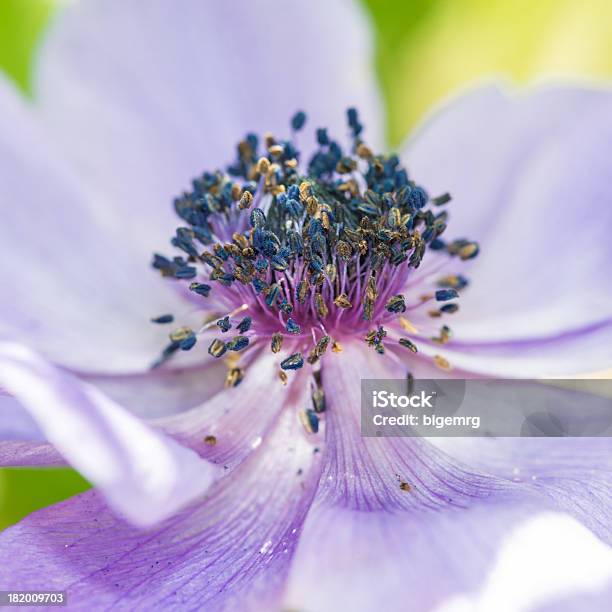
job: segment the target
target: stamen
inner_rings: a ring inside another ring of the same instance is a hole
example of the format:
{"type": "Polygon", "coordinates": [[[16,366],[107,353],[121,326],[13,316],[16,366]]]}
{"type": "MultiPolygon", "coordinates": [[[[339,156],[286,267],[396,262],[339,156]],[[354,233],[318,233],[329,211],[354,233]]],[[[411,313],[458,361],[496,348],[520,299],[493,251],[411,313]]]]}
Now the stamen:
{"type": "MultiPolygon", "coordinates": [[[[404,313],[427,328],[425,317],[438,318],[458,311],[459,292],[468,286],[468,279],[457,273],[436,278],[443,265],[423,263],[424,274],[417,273],[428,250],[437,251],[436,263],[446,254],[446,261],[469,260],[478,255],[479,245],[465,238],[447,241],[445,237],[450,218],[444,206],[452,200],[448,193],[433,198],[410,177],[397,156],[376,154],[364,140],[363,125],[355,108],[348,110],[349,146],[343,146],[324,128],[316,129],[316,149],[310,160],[303,160],[297,147],[308,117],[300,110],[290,120],[290,139],[248,134],[237,144],[235,160],[223,170],[204,173],[194,180],[189,190],[174,200],[174,208],[181,221],[170,240],[178,256],[154,255],[152,265],[162,276],[187,281],[189,290],[201,299],[206,318],[196,332],[187,326],[176,329],[153,367],[161,366],[178,351],[193,349],[199,336],[212,329],[233,338],[208,340],[208,353],[216,358],[231,354],[225,385],[235,387],[244,378],[244,364],[258,357],[260,347],[268,344],[275,355],[287,342],[291,354],[280,363],[279,378],[284,385],[288,382],[287,371],[301,369],[307,361],[315,382],[312,392],[313,410],[304,412],[308,431],[317,431],[319,414],[325,411],[325,397],[320,381],[320,363],[330,345],[334,354],[342,353],[341,341],[359,337],[380,354],[384,354],[388,327],[394,348],[398,344],[417,354],[417,339],[398,338],[397,330],[442,345],[452,341],[451,329],[444,324],[437,335],[422,334],[404,313]],[[249,314],[239,319],[238,315],[248,309],[249,314]]],[[[155,324],[173,323],[173,314],[163,314],[152,319],[155,324]]],[[[450,369],[448,361],[439,355],[432,358],[439,368],[450,369]]],[[[392,359],[411,359],[392,350],[385,354],[392,359]]]]}
{"type": "Polygon", "coordinates": [[[451,369],[451,366],[448,360],[443,357],[439,355],[435,355],[433,359],[434,359],[435,364],[441,369],[447,371],[451,369]]]}
{"type": "Polygon", "coordinates": [[[219,358],[224,355],[227,349],[226,345],[222,340],[214,339],[211,343],[208,349],[208,353],[215,358],[219,358]]]}
{"type": "Polygon", "coordinates": [[[406,338],[400,338],[399,340],[399,344],[407,348],[414,353],[417,353],[418,351],[417,347],[413,342],[406,338]]]}
{"type": "Polygon", "coordinates": [[[454,289],[440,289],[435,292],[435,297],[437,301],[447,301],[458,297],[458,292],[454,289]]]}
{"type": "Polygon", "coordinates": [[[151,319],[151,322],[159,324],[165,324],[172,323],[174,320],[174,316],[171,314],[165,314],[151,319]]]}
{"type": "Polygon", "coordinates": [[[304,363],[304,359],[302,354],[298,352],[293,354],[281,362],[281,368],[284,370],[294,370],[302,368],[304,363]]]}
{"type": "Polygon", "coordinates": [[[225,383],[225,387],[234,387],[238,386],[244,377],[244,371],[238,367],[234,367],[229,370],[226,376],[225,383]]]}
{"type": "Polygon", "coordinates": [[[271,349],[273,353],[278,353],[281,349],[284,338],[282,334],[278,333],[274,333],[272,336],[271,349]]]}
{"type": "Polygon", "coordinates": [[[310,409],[308,409],[300,412],[299,414],[300,420],[304,428],[308,433],[313,434],[318,433],[319,427],[319,418],[315,411],[310,409]]]}

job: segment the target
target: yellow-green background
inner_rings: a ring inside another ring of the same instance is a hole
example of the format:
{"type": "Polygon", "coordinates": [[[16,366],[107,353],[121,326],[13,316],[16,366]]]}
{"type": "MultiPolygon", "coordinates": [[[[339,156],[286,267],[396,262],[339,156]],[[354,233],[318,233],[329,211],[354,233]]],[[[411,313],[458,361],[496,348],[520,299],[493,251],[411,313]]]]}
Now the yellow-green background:
{"type": "MultiPolygon", "coordinates": [[[[363,0],[372,18],[377,40],[377,66],[387,105],[390,143],[397,144],[419,117],[435,102],[445,95],[475,79],[501,74],[520,82],[550,75],[576,75],[606,77],[612,76],[612,0],[363,0]]],[[[36,44],[60,0],[0,0],[0,65],[26,93],[30,91],[29,72],[36,53],[36,44]]],[[[0,470],[0,528],[14,522],[32,510],[64,498],[88,486],[79,476],[68,470],[0,470]]]]}

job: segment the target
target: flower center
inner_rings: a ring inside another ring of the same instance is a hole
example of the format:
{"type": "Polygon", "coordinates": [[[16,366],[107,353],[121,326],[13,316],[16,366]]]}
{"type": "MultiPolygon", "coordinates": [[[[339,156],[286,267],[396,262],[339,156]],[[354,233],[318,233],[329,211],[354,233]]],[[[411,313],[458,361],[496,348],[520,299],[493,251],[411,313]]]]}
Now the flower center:
{"type": "MultiPolygon", "coordinates": [[[[291,119],[292,139],[280,141],[267,134],[262,141],[252,133],[238,144],[236,160],[223,171],[207,172],[193,181],[192,189],[176,199],[173,206],[184,223],[177,229],[171,243],[184,254],[171,258],[156,254],[152,265],[165,276],[187,282],[191,293],[201,301],[206,320],[198,330],[183,326],[170,333],[170,342],[155,365],[159,366],[178,350],[191,350],[200,337],[216,329],[216,337],[207,339],[208,353],[218,358],[266,343],[275,354],[282,348],[290,354],[280,362],[280,377],[286,382],[288,371],[315,365],[327,350],[340,351],[343,339],[359,336],[380,354],[393,336],[386,328],[412,335],[416,330],[406,315],[432,299],[443,303],[429,314],[434,318],[457,311],[456,297],[467,282],[463,276],[452,275],[438,280],[434,294],[422,296],[405,290],[428,249],[463,260],[477,256],[478,244],[464,239],[446,243],[441,237],[447,226],[447,212],[439,209],[451,199],[448,193],[431,199],[423,188],[411,180],[396,155],[375,155],[362,138],[363,129],[355,108],[347,111],[350,138],[347,152],[321,128],[316,131],[316,150],[305,164],[295,143],[307,117],[300,111],[291,119]]],[[[394,337],[393,342],[416,353],[417,347],[411,337],[394,337]]],[[[229,384],[239,384],[244,372],[234,366],[228,375],[229,384]]],[[[445,325],[434,340],[447,342],[451,330],[445,325]]],[[[172,314],[155,318],[156,323],[172,323],[172,314]]]]}

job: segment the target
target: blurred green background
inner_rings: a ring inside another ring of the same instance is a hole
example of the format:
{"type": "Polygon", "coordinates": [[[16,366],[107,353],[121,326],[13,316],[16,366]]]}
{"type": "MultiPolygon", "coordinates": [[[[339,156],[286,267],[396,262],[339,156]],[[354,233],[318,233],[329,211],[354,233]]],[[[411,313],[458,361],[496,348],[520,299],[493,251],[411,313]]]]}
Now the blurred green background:
{"type": "MultiPolygon", "coordinates": [[[[612,0],[362,0],[372,19],[376,37],[376,63],[387,106],[389,138],[391,145],[397,145],[424,112],[443,97],[473,80],[500,74],[520,83],[547,76],[609,77],[612,73],[612,0]]],[[[0,65],[29,96],[31,90],[30,69],[35,58],[37,42],[61,0],[0,0],[0,65]]],[[[0,470],[0,528],[15,522],[29,512],[85,489],[88,483],[70,470],[0,470]]]]}

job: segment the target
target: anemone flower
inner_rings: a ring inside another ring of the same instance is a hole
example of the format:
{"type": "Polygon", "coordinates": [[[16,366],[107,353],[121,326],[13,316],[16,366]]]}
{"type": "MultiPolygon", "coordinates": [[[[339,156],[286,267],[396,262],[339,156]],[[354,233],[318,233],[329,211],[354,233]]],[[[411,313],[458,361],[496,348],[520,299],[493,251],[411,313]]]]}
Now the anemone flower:
{"type": "Polygon", "coordinates": [[[0,586],[5,589],[67,589],[69,606],[87,609],[429,610],[446,602],[455,609],[519,609],[539,605],[603,605],[610,568],[612,452],[608,439],[475,440],[441,449],[419,438],[361,438],[359,424],[359,381],[363,378],[470,376],[559,376],[609,367],[612,336],[611,286],[604,276],[610,264],[612,93],[583,87],[541,87],[517,94],[495,85],[475,89],[433,113],[395,157],[381,146],[381,108],[371,66],[371,41],[359,8],[347,2],[182,3],[108,0],[73,4],[59,15],[41,50],[32,105],[3,81],[1,91],[2,288],[0,357],[2,466],[73,465],[93,483],[95,489],[35,513],[0,535],[0,586]]]}

